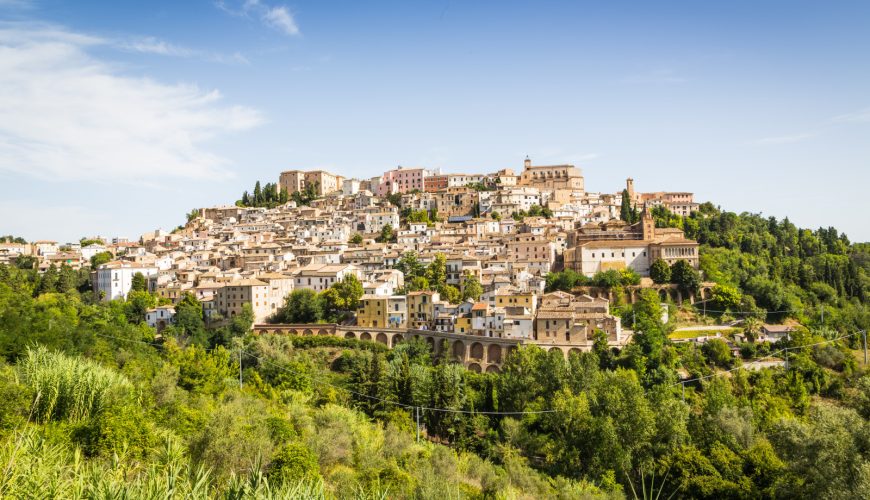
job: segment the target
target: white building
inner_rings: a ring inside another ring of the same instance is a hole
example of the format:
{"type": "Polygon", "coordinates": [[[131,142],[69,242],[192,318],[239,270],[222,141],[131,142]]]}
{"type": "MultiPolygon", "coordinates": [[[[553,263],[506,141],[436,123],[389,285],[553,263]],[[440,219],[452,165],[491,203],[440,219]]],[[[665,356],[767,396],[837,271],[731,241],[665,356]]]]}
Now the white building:
{"type": "Polygon", "coordinates": [[[107,249],[104,245],[96,243],[92,243],[92,244],[82,247],[80,251],[82,256],[82,259],[86,261],[90,261],[92,257],[99,253],[107,251],[107,249]]]}
{"type": "Polygon", "coordinates": [[[159,306],[155,308],[147,310],[145,318],[147,324],[152,327],[157,329],[159,333],[166,327],[174,323],[175,310],[173,306],[166,305],[168,306],[159,306]]]}
{"type": "Polygon", "coordinates": [[[302,289],[306,288],[319,292],[325,291],[335,283],[342,280],[345,276],[352,275],[360,279],[361,274],[360,270],[355,266],[350,264],[330,264],[326,265],[318,264],[313,264],[300,269],[295,273],[294,280],[294,289],[302,289]]]}
{"type": "Polygon", "coordinates": [[[147,278],[158,273],[158,268],[151,266],[147,266],[121,261],[114,261],[101,265],[94,273],[93,285],[95,291],[101,294],[103,300],[125,299],[131,288],[133,276],[137,273],[140,273],[147,278]]]}
{"type": "Polygon", "coordinates": [[[356,179],[344,179],[342,186],[342,194],[346,196],[350,196],[354,195],[358,193],[360,188],[360,181],[356,179]]]}
{"type": "Polygon", "coordinates": [[[577,246],[576,250],[581,266],[580,272],[587,276],[592,276],[598,272],[616,269],[630,268],[642,276],[648,276],[650,264],[649,251],[649,242],[638,240],[627,240],[623,241],[595,241],[587,242],[577,246]]]}

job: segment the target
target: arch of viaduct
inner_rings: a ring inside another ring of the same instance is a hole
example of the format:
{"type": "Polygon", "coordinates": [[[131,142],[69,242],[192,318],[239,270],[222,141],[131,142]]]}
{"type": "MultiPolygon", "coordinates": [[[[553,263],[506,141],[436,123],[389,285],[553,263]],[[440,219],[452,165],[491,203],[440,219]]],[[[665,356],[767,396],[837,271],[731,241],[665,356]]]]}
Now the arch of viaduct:
{"type": "MultiPolygon", "coordinates": [[[[669,300],[677,304],[682,304],[684,300],[688,300],[690,304],[694,304],[698,300],[704,301],[712,298],[713,283],[703,282],[701,286],[696,294],[692,294],[684,297],[683,293],[676,285],[628,286],[624,287],[625,299],[629,304],[633,304],[639,299],[641,291],[645,289],[650,289],[655,291],[663,302],[669,300]]],[[[613,302],[615,297],[612,289],[604,287],[586,286],[581,286],[573,288],[572,292],[576,294],[583,294],[588,295],[594,298],[602,298],[607,299],[613,302]]]]}
{"type": "MultiPolygon", "coordinates": [[[[424,330],[389,329],[329,324],[257,324],[252,327],[255,334],[277,334],[307,336],[333,336],[341,338],[377,342],[392,348],[402,341],[418,338],[428,343],[433,353],[437,355],[444,353],[470,370],[477,372],[499,372],[502,364],[509,354],[524,343],[518,339],[493,338],[424,330]]],[[[551,346],[563,350],[567,355],[567,350],[557,346],[551,346]]]]}

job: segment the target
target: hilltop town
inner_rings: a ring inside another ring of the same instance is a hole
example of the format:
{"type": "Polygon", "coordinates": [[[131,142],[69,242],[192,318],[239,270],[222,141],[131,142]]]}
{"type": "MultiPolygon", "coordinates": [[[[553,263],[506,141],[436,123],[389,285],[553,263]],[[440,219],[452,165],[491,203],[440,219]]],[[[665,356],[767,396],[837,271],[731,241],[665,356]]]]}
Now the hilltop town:
{"type": "MultiPolygon", "coordinates": [[[[597,332],[605,332],[609,346],[622,347],[632,335],[610,311],[610,301],[615,299],[608,287],[591,287],[574,294],[547,290],[547,275],[569,269],[590,278],[592,284],[610,279],[628,287],[627,301],[633,301],[639,288],[654,286],[649,273],[656,261],[698,269],[698,242],[686,239],[681,229],[655,227],[653,209],[688,216],[700,207],[689,192],[638,192],[629,177],[623,191],[615,193],[587,192],[581,170],[573,165],[535,165],[527,158],[519,173],[507,168],[490,174],[441,173],[420,168],[398,167],[372,179],[352,179],[320,170],[281,172],[277,182],[257,186],[234,205],[206,207],[190,212],[187,224],[171,232],[156,231],[142,235],[138,241],[92,239],[81,244],[60,245],[56,242],[6,243],[0,249],[0,259],[8,261],[22,255],[34,255],[41,270],[64,265],[74,269],[93,262],[91,284],[102,301],[126,298],[138,273],[147,280],[146,288],[164,302],[146,313],[148,323],[159,330],[173,323],[174,307],[188,292],[203,304],[206,318],[213,323],[228,321],[249,307],[255,324],[274,322],[291,291],[305,289],[320,293],[348,279],[360,282],[363,296],[353,299],[353,310],[339,318],[342,323],[368,329],[408,329],[557,346],[566,351],[591,349],[597,332]]],[[[665,298],[679,293],[675,286],[657,286],[665,298]]]]}

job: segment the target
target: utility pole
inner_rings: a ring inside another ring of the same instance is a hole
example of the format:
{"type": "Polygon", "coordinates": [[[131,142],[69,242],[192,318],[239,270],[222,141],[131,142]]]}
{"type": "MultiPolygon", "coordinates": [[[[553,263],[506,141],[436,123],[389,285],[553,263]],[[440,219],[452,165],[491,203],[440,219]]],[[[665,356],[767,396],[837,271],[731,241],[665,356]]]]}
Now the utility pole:
{"type": "Polygon", "coordinates": [[[419,407],[415,407],[416,421],[416,439],[419,444],[420,438],[420,409],[419,407]]]}
{"type": "Polygon", "coordinates": [[[242,349],[240,344],[239,349],[239,386],[241,390],[243,386],[242,369],[242,349]]]}
{"type": "Polygon", "coordinates": [[[868,363],[868,356],[867,337],[867,333],[865,329],[863,332],[862,330],[863,344],[864,356],[864,360],[865,370],[868,363]]]}
{"type": "Polygon", "coordinates": [[[785,351],[785,367],[786,371],[787,371],[789,367],[788,348],[786,348],[785,351]]]}
{"type": "Polygon", "coordinates": [[[685,404],[685,382],[681,382],[682,390],[682,399],[685,404]]]}
{"type": "Polygon", "coordinates": [[[825,310],[824,305],[821,305],[821,318],[822,328],[824,331],[824,323],[825,325],[824,316],[825,310]]]}

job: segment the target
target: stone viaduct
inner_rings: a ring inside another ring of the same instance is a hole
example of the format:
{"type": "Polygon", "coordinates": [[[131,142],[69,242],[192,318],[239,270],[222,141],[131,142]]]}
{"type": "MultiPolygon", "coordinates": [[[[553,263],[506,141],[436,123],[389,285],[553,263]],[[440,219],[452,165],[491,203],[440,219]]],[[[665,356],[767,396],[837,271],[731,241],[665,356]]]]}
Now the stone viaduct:
{"type": "MultiPolygon", "coordinates": [[[[629,286],[623,287],[625,301],[630,304],[634,303],[639,299],[641,290],[650,289],[655,291],[664,303],[669,300],[678,305],[682,304],[685,299],[692,305],[698,300],[703,301],[710,299],[712,296],[712,290],[715,284],[710,282],[703,282],[697,293],[685,297],[680,289],[675,285],[629,286]]],[[[576,295],[584,294],[597,298],[603,298],[614,302],[615,297],[612,289],[604,287],[586,286],[579,286],[571,290],[576,295]]]]}
{"type": "Polygon", "coordinates": [[[433,353],[437,355],[446,351],[449,356],[473,372],[499,372],[505,359],[521,345],[537,345],[547,351],[558,350],[565,356],[573,352],[588,351],[592,345],[568,345],[539,343],[531,340],[486,337],[425,330],[370,328],[330,324],[255,324],[253,328],[253,334],[276,334],[310,336],[318,335],[377,342],[392,348],[402,341],[414,338],[422,339],[428,343],[433,353]]]}

